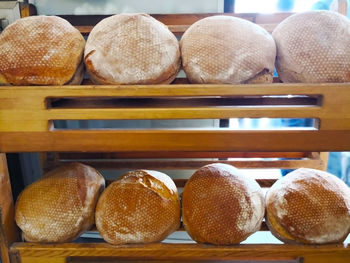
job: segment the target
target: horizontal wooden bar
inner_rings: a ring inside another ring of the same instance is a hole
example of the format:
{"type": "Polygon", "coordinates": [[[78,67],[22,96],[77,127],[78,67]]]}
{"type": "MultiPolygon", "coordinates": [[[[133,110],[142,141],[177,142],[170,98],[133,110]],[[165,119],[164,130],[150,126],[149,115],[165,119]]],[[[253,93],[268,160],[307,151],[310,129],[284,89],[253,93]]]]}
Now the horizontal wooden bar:
{"type": "MultiPolygon", "coordinates": [[[[51,120],[83,120],[120,119],[118,120],[127,119],[127,120],[134,119],[214,119],[237,118],[260,118],[264,117],[275,118],[315,118],[322,116],[322,110],[318,107],[303,107],[302,111],[299,107],[274,107],[269,108],[256,106],[258,107],[247,108],[221,107],[200,107],[166,108],[162,109],[158,108],[131,108],[109,109],[51,109],[44,113],[42,117],[51,120]]],[[[5,109],[4,114],[8,113],[5,109]]]]}
{"type": "MultiPolygon", "coordinates": [[[[181,35],[191,26],[189,25],[167,25],[168,29],[173,33],[176,35],[181,35]]],[[[88,26],[84,25],[86,26],[75,26],[80,32],[80,33],[84,35],[88,35],[90,33],[94,26],[88,26]]],[[[272,33],[272,32],[278,24],[260,24],[260,26],[270,33],[272,33]]]]}
{"type": "Polygon", "coordinates": [[[307,158],[311,157],[312,153],[304,152],[125,152],[103,153],[88,153],[66,152],[56,154],[59,159],[73,159],[77,160],[102,159],[129,159],[140,158],[144,159],[155,158],[159,159],[162,158],[307,158]]]}
{"type": "MultiPolygon", "coordinates": [[[[287,95],[312,95],[331,94],[337,97],[336,92],[346,96],[350,93],[349,88],[350,84],[344,83],[328,83],[318,84],[294,83],[290,84],[284,83],[273,83],[269,84],[241,84],[237,85],[225,84],[185,84],[163,85],[101,85],[59,86],[0,86],[1,93],[0,98],[17,98],[21,95],[25,94],[31,97],[49,97],[53,98],[66,97],[143,97],[147,98],[156,97],[174,97],[215,96],[219,97],[224,96],[244,96],[287,95]]],[[[30,100],[31,98],[25,97],[20,100],[30,100]]]]}
{"type": "Polygon", "coordinates": [[[235,151],[239,152],[246,151],[251,151],[255,152],[262,151],[289,151],[293,152],[303,150],[308,152],[313,151],[346,151],[350,149],[350,130],[326,131],[316,131],[312,130],[298,131],[293,130],[271,131],[227,131],[165,130],[124,130],[120,131],[114,130],[102,130],[98,131],[90,130],[65,130],[61,131],[33,132],[0,132],[0,152],[36,152],[51,151],[66,152],[70,151],[95,152],[113,152],[117,151],[122,152],[144,151],[142,152],[163,151],[235,151]]]}
{"type": "MultiPolygon", "coordinates": [[[[151,169],[158,170],[162,169],[169,170],[191,170],[198,169],[203,166],[213,163],[222,163],[232,165],[238,168],[261,169],[267,169],[271,168],[282,169],[295,169],[301,167],[305,167],[317,169],[323,168],[324,164],[322,160],[312,160],[306,159],[308,160],[235,160],[231,161],[223,160],[216,161],[212,160],[205,161],[201,160],[172,160],[166,161],[162,160],[146,161],[133,160],[111,161],[108,162],[104,161],[82,161],[83,164],[89,165],[98,169],[104,170],[127,169],[151,169]]],[[[74,162],[75,160],[64,162],[74,162]]]]}
{"type": "Polygon", "coordinates": [[[0,102],[1,108],[0,131],[46,131],[51,127],[49,121],[53,120],[108,119],[188,119],[249,117],[254,118],[264,117],[275,118],[317,118],[321,120],[320,129],[325,130],[350,130],[350,107],[347,102],[350,97],[350,91],[349,84],[286,84],[274,83],[276,84],[256,85],[161,85],[149,86],[145,85],[137,86],[88,86],[32,87],[0,87],[0,102]],[[140,107],[136,105],[129,108],[97,108],[93,110],[86,108],[80,109],[60,108],[45,109],[46,101],[64,98],[132,98],[155,98],[159,99],[164,98],[169,101],[173,98],[187,98],[188,100],[209,97],[222,99],[225,107],[209,106],[197,107],[175,106],[170,103],[161,107],[140,107]],[[320,96],[322,100],[317,105],[309,106],[294,105],[289,106],[253,105],[241,107],[227,106],[228,97],[241,97],[244,101],[247,97],[286,96],[292,95],[320,96]]]}
{"type": "MultiPolygon", "coordinates": [[[[182,34],[191,26],[189,25],[167,25],[167,26],[171,32],[173,32],[175,34],[182,34]]],[[[90,33],[94,26],[90,26],[84,25],[86,26],[75,26],[80,32],[80,33],[84,35],[88,35],[90,33]]]]}
{"type": "MultiPolygon", "coordinates": [[[[248,13],[244,13],[240,14],[234,13],[203,13],[201,14],[151,14],[151,16],[158,20],[166,25],[188,25],[192,24],[197,21],[204,18],[216,15],[224,15],[238,17],[251,21],[255,21],[257,16],[260,14],[248,13]]],[[[107,14],[105,15],[58,15],[61,17],[69,21],[72,25],[77,26],[87,26],[85,25],[93,26],[103,19],[108,17],[113,14],[107,14]]],[[[269,20],[275,21],[275,18],[271,15],[269,20]]],[[[265,19],[263,22],[270,21],[265,19]]],[[[288,17],[288,14],[284,15],[288,17]]],[[[260,18],[259,21],[263,21],[260,18]]]]}
{"type": "MultiPolygon", "coordinates": [[[[274,179],[270,178],[272,179],[255,179],[261,187],[271,187],[277,180],[278,179],[274,179]]],[[[174,182],[178,188],[183,188],[185,185],[187,181],[187,179],[173,179],[174,182]]],[[[106,186],[107,186],[116,180],[106,180],[106,186]]],[[[267,228],[265,224],[264,225],[262,228],[262,230],[266,230],[267,228]]]]}
{"type": "MultiPolygon", "coordinates": [[[[199,20],[207,17],[217,15],[221,15],[232,16],[248,20],[255,23],[260,24],[267,24],[276,23],[280,22],[292,14],[293,13],[284,12],[282,13],[265,14],[257,13],[212,13],[190,14],[151,14],[152,17],[163,23],[167,25],[190,25],[199,20]]],[[[92,26],[97,24],[99,21],[112,15],[112,14],[108,15],[58,15],[69,21],[72,25],[77,26],[84,26],[88,25],[92,26]]]]}
{"type": "Polygon", "coordinates": [[[317,258],[321,261],[309,261],[311,262],[349,262],[350,258],[350,248],[347,244],[339,245],[328,245],[318,246],[296,245],[266,244],[247,244],[232,246],[216,246],[200,244],[161,244],[129,245],[113,246],[105,243],[69,244],[47,244],[25,243],[14,243],[11,248],[11,253],[18,253],[24,263],[26,258],[40,258],[38,257],[55,258],[70,257],[70,259],[77,257],[93,259],[95,257],[105,257],[134,260],[138,259],[149,260],[155,259],[168,260],[213,260],[253,259],[257,260],[268,259],[279,259],[277,260],[304,258],[304,262],[308,263],[307,259],[317,258]]]}

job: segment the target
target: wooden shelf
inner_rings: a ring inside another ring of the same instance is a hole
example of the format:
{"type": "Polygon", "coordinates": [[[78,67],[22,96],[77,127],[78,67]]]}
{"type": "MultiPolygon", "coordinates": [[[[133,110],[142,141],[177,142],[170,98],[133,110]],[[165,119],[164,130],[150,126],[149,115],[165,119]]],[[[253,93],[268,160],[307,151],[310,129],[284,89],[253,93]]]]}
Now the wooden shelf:
{"type": "Polygon", "coordinates": [[[276,83],[265,85],[170,85],[148,86],[100,86],[92,85],[84,86],[40,87],[0,87],[0,152],[56,151],[112,152],[117,150],[122,152],[143,151],[288,151],[340,151],[350,149],[350,84],[286,84],[276,83]],[[243,117],[254,118],[313,118],[319,123],[315,130],[245,130],[215,129],[123,130],[58,130],[52,128],[52,120],[82,120],[141,119],[155,120],[164,119],[222,119],[243,117]],[[169,105],[165,104],[152,107],[135,105],[118,107],[104,107],[100,105],[87,107],[84,103],[85,98],[97,100],[130,98],[137,99],[167,99],[169,105]],[[73,107],[51,107],[51,101],[69,98],[78,100],[73,107]],[[295,105],[292,95],[311,97],[316,104],[310,105],[295,105]],[[270,104],[249,106],[249,100],[270,97],[270,104]],[[234,105],[236,98],[246,99],[245,105],[234,105]],[[188,106],[192,99],[201,103],[188,106]],[[216,98],[206,106],[207,98],[216,98]],[[278,105],[279,98],[283,98],[283,105],[278,105]],[[291,97],[288,106],[285,99],[291,97]],[[221,100],[225,101],[224,105],[220,104],[221,100]],[[180,103],[187,102],[185,106],[180,103]]]}
{"type": "MultiPolygon", "coordinates": [[[[149,168],[188,169],[198,167],[208,162],[200,159],[188,161],[184,160],[172,161],[167,160],[153,161],[141,160],[129,161],[124,158],[173,158],[223,158],[228,159],[219,161],[232,163],[239,167],[248,166],[258,168],[278,167],[293,168],[304,166],[322,169],[326,163],[314,151],[350,150],[350,84],[288,84],[276,83],[265,85],[192,85],[188,84],[141,86],[99,86],[95,85],[51,87],[0,87],[0,152],[61,152],[58,157],[62,156],[67,161],[77,158],[86,158],[85,162],[99,168],[108,169],[145,166],[149,168]],[[312,118],[318,120],[319,125],[312,130],[253,130],[201,129],[85,130],[59,130],[52,127],[52,120],[163,119],[207,119],[238,118],[242,117],[259,118],[312,118]],[[227,158],[239,156],[248,157],[284,157],[298,159],[261,161],[231,161],[227,158]],[[94,162],[96,156],[100,158],[121,158],[119,162],[106,160],[94,162]],[[136,100],[155,100],[151,106],[145,102],[138,104],[136,100]]],[[[302,258],[306,262],[347,262],[350,258],[350,250],[347,245],[307,246],[275,245],[262,244],[221,247],[196,244],[157,244],[114,247],[104,243],[91,244],[47,244],[15,243],[9,247],[13,262],[20,258],[20,262],[66,262],[68,257],[73,263],[85,260],[125,260],[139,261],[146,260],[186,261],[237,260],[249,259],[260,260],[297,260],[302,258]]],[[[275,180],[259,180],[260,185],[269,187],[275,180]]],[[[186,180],[177,180],[178,186],[182,187],[186,180]]]]}
{"type": "Polygon", "coordinates": [[[162,244],[132,245],[114,246],[103,243],[75,244],[57,244],[53,245],[47,244],[19,243],[15,243],[11,248],[12,255],[15,258],[20,256],[22,263],[40,262],[54,263],[63,262],[69,257],[69,262],[105,262],[129,261],[136,262],[157,261],[176,262],[180,261],[189,262],[224,262],[238,260],[264,260],[290,261],[299,262],[302,255],[304,262],[349,262],[350,258],[350,249],[345,245],[334,245],[314,246],[292,245],[256,244],[251,244],[232,246],[218,246],[195,244],[162,244]]]}

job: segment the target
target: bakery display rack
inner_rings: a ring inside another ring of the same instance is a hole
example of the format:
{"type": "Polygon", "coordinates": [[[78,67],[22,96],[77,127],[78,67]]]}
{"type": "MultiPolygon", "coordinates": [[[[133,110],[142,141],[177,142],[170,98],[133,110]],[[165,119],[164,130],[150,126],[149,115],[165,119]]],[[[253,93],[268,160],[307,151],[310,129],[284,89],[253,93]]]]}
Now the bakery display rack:
{"type": "MultiPolygon", "coordinates": [[[[325,169],[327,161],[325,152],[350,150],[350,83],[308,84],[286,84],[278,82],[271,84],[218,85],[206,85],[188,84],[186,79],[176,79],[172,85],[94,85],[87,80],[80,86],[0,86],[0,199],[1,215],[0,242],[2,262],[46,262],[50,263],[77,262],[140,262],[144,261],[187,262],[250,262],[254,260],[261,262],[350,262],[350,248],[347,243],[317,246],[278,244],[245,244],[230,246],[218,246],[190,243],[168,244],[164,243],[114,246],[104,243],[81,243],[49,244],[21,242],[20,233],[14,222],[14,204],[5,153],[20,152],[43,152],[44,170],[61,162],[80,160],[99,169],[196,169],[208,163],[217,162],[229,163],[241,168],[280,168],[291,169],[302,167],[325,169]],[[59,129],[55,127],[55,120],[163,120],[206,119],[227,120],[233,118],[302,118],[313,119],[314,126],[307,129],[237,130],[228,127],[217,128],[121,129],[59,129]]],[[[155,17],[165,23],[177,34],[181,34],[190,24],[206,15],[159,15],[155,17]]],[[[279,14],[274,16],[247,14],[245,18],[263,25],[271,31],[275,20],[269,18],[280,20],[290,14],[279,14]]],[[[277,179],[264,178],[257,180],[262,187],[270,187],[277,179]]],[[[91,30],[91,26],[75,24],[85,35],[91,30]]],[[[177,179],[176,184],[181,188],[186,183],[186,179],[177,179]]],[[[83,20],[75,17],[67,17],[72,23],[83,20]]],[[[263,226],[262,231],[268,230],[263,226]]]]}

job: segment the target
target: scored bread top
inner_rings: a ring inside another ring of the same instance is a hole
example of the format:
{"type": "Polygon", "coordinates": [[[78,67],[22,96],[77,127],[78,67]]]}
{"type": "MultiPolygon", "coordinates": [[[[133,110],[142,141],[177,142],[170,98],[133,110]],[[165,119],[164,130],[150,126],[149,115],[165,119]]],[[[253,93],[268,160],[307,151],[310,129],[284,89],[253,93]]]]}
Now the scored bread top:
{"type": "Polygon", "coordinates": [[[259,185],[252,179],[241,174],[237,169],[232,166],[224,164],[211,164],[203,167],[196,171],[192,177],[187,182],[184,189],[182,201],[183,217],[183,221],[186,229],[190,235],[195,241],[203,243],[210,243],[220,245],[237,244],[245,239],[260,228],[264,214],[265,209],[263,193],[259,185]]]}
{"type": "Polygon", "coordinates": [[[278,25],[274,30],[272,34],[276,42],[277,49],[276,68],[279,78],[284,82],[318,83],[331,82],[346,82],[350,81],[350,22],[348,18],[338,13],[324,10],[325,11],[311,11],[295,14],[287,18],[278,25]]]}
{"type": "Polygon", "coordinates": [[[198,21],[186,30],[180,42],[183,66],[187,76],[192,83],[218,83],[235,84],[247,82],[260,74],[264,74],[269,73],[271,77],[268,81],[272,82],[272,71],[273,72],[276,53],[276,49],[274,41],[271,35],[263,28],[253,23],[243,19],[229,16],[212,16],[198,21]]]}
{"type": "Polygon", "coordinates": [[[84,61],[92,80],[97,83],[106,84],[153,84],[170,83],[176,76],[180,68],[180,54],[178,41],[165,25],[148,15],[144,14],[119,14],[104,19],[93,28],[88,38],[85,50],[84,61]]]}
{"type": "Polygon", "coordinates": [[[62,85],[70,81],[73,77],[76,70],[82,59],[85,41],[80,32],[71,25],[68,21],[56,16],[32,16],[17,20],[6,28],[0,36],[0,84],[7,85],[62,85]]]}
{"type": "Polygon", "coordinates": [[[114,244],[137,243],[145,243],[161,241],[178,228],[180,223],[180,208],[179,197],[175,185],[167,175],[159,172],[147,170],[138,170],[129,172],[113,183],[103,192],[98,202],[96,210],[96,226],[102,237],[109,243],[114,244]]]}
{"type": "Polygon", "coordinates": [[[266,196],[267,215],[269,226],[273,233],[284,242],[291,242],[319,244],[340,242],[344,240],[350,231],[350,189],[338,178],[326,172],[312,169],[300,168],[290,173],[283,178],[277,181],[269,190],[266,196]]]}
{"type": "Polygon", "coordinates": [[[104,179],[94,168],[77,163],[74,163],[61,166],[49,172],[41,179],[26,187],[19,196],[16,205],[16,212],[15,217],[17,225],[21,228],[25,240],[33,242],[66,242],[71,241],[76,238],[83,232],[89,229],[94,224],[94,211],[98,196],[104,187],[104,179]]]}

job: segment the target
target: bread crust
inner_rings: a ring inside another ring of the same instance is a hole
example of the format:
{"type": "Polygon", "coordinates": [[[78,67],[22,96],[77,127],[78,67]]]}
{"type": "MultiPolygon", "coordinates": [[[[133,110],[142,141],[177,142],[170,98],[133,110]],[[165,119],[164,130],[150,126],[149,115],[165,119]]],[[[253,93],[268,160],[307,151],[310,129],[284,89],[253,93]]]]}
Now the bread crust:
{"type": "Polygon", "coordinates": [[[284,82],[316,83],[335,82],[350,82],[350,21],[344,16],[335,12],[323,10],[324,11],[311,11],[295,14],[287,18],[278,25],[274,30],[272,34],[275,40],[277,48],[276,68],[279,78],[284,82]]]}
{"type": "Polygon", "coordinates": [[[99,200],[96,209],[96,227],[105,241],[111,244],[144,243],[158,242],[163,240],[170,234],[179,228],[180,220],[180,202],[176,187],[171,178],[164,174],[159,172],[148,170],[137,170],[126,173],[118,180],[114,182],[104,191],[99,200]]]}
{"type": "Polygon", "coordinates": [[[0,85],[64,85],[72,79],[82,59],[85,43],[84,39],[78,30],[71,25],[68,21],[56,16],[32,16],[17,20],[6,28],[0,36],[0,85]]]}
{"type": "Polygon", "coordinates": [[[344,241],[350,231],[350,189],[338,178],[326,172],[313,169],[299,168],[278,181],[268,190],[266,197],[266,202],[267,212],[266,217],[268,226],[271,231],[277,238],[286,243],[318,244],[339,243],[344,241]]]}
{"type": "Polygon", "coordinates": [[[200,243],[209,243],[219,245],[225,245],[236,244],[244,240],[250,235],[260,229],[265,210],[264,199],[262,191],[259,185],[252,179],[243,175],[235,168],[229,165],[223,164],[211,164],[203,167],[196,171],[187,182],[184,188],[182,202],[183,222],[186,230],[193,239],[200,243]]]}
{"type": "Polygon", "coordinates": [[[15,219],[17,224],[23,232],[23,236],[26,241],[35,242],[68,242],[74,240],[90,228],[94,223],[94,211],[98,197],[104,188],[105,182],[103,177],[94,168],[78,163],[73,163],[60,166],[50,171],[41,179],[26,187],[19,196],[16,203],[16,208],[15,219]]]}
{"type": "MultiPolygon", "coordinates": [[[[183,67],[187,77],[191,83],[232,84],[247,83],[261,75],[261,72],[272,74],[273,72],[276,53],[276,49],[274,41],[271,35],[263,28],[253,23],[243,19],[229,16],[212,16],[198,21],[186,30],[180,42],[183,67]]],[[[272,79],[267,77],[258,79],[255,83],[271,83],[272,79]]]]}
{"type": "Polygon", "coordinates": [[[165,25],[148,15],[144,14],[121,14],[109,17],[103,20],[94,27],[90,34],[85,48],[84,61],[88,72],[93,82],[97,84],[167,84],[173,81],[180,69],[181,63],[179,45],[176,38],[165,25]]]}

